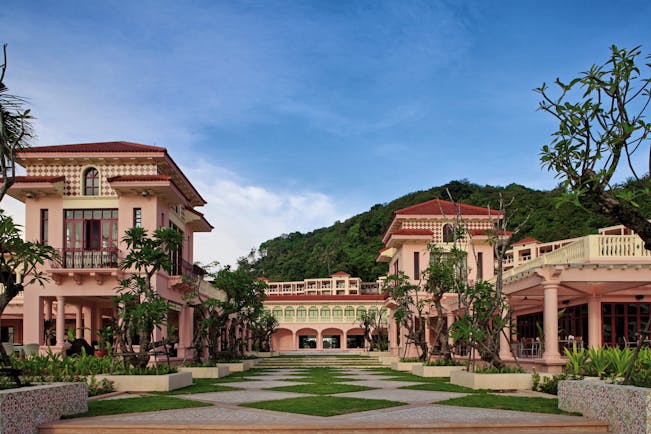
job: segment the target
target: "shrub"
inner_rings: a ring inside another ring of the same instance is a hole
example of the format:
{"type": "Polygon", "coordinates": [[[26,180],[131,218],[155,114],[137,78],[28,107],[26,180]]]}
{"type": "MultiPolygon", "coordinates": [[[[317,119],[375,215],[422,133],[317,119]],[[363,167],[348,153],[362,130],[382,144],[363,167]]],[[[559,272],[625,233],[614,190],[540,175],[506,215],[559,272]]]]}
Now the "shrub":
{"type": "Polygon", "coordinates": [[[105,378],[99,381],[98,382],[93,375],[88,382],[88,396],[95,396],[112,392],[114,391],[114,382],[109,380],[105,378]]]}
{"type": "Polygon", "coordinates": [[[425,362],[424,366],[463,366],[467,365],[467,362],[458,361],[453,359],[449,359],[441,358],[440,359],[430,360],[426,362],[425,362]]]}

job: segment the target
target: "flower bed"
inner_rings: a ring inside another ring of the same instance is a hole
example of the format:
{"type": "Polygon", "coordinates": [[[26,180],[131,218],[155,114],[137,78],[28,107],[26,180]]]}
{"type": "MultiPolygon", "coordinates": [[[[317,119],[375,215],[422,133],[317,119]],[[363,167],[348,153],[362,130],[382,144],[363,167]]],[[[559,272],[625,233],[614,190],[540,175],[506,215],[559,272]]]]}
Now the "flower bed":
{"type": "Polygon", "coordinates": [[[228,367],[221,365],[220,366],[208,367],[178,367],[179,372],[189,372],[192,374],[192,378],[219,378],[227,376],[230,372],[228,367]]]}
{"type": "Polygon", "coordinates": [[[608,422],[611,432],[623,434],[651,434],[651,389],[632,386],[627,386],[607,383],[603,381],[565,380],[559,382],[558,389],[559,408],[564,411],[579,412],[588,417],[608,422]]]}
{"type": "Polygon", "coordinates": [[[464,366],[429,366],[421,364],[412,366],[412,374],[423,377],[450,377],[452,372],[457,371],[462,371],[466,369],[464,366]]]}
{"type": "Polygon", "coordinates": [[[5,433],[14,433],[18,434],[31,433],[37,433],[40,424],[56,421],[63,415],[70,415],[87,412],[88,385],[84,382],[75,383],[57,383],[4,390],[0,391],[0,432],[5,433]]]}
{"type": "Polygon", "coordinates": [[[161,392],[175,390],[192,385],[192,374],[189,372],[179,372],[165,375],[111,375],[103,374],[95,376],[99,380],[105,378],[113,382],[116,391],[135,392],[159,391],[161,392]]]}
{"type": "Polygon", "coordinates": [[[532,374],[526,373],[479,373],[463,371],[453,371],[450,375],[450,383],[457,385],[474,389],[503,390],[531,390],[533,383],[532,378],[532,374]]]}

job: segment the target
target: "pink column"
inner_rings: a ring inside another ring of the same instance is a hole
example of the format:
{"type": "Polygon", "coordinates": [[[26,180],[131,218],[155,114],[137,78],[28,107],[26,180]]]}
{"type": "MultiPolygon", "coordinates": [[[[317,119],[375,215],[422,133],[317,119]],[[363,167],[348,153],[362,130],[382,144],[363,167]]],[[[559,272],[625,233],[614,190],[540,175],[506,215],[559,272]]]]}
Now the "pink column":
{"type": "Polygon", "coordinates": [[[545,350],[543,355],[545,359],[560,359],[560,355],[558,347],[558,282],[543,282],[544,294],[544,312],[543,316],[544,330],[545,350]]]}
{"type": "Polygon", "coordinates": [[[601,311],[601,301],[599,296],[592,296],[588,302],[588,343],[589,347],[596,348],[601,347],[602,343],[601,311]]]}
{"type": "Polygon", "coordinates": [[[44,319],[47,320],[51,320],[52,318],[52,301],[49,299],[45,299],[43,300],[44,304],[44,319]]]}
{"type": "Polygon", "coordinates": [[[23,343],[39,343],[43,341],[44,330],[43,329],[43,306],[39,294],[39,290],[35,287],[39,285],[31,285],[31,287],[27,287],[24,292],[23,319],[23,343]]]}
{"type": "Polygon", "coordinates": [[[321,330],[317,331],[317,336],[316,349],[323,349],[322,334],[321,330]]]}
{"type": "Polygon", "coordinates": [[[342,349],[348,349],[347,344],[347,333],[344,331],[342,334],[341,350],[342,349]]]}
{"type": "Polygon", "coordinates": [[[62,348],[65,334],[65,297],[61,296],[57,296],[57,302],[56,325],[56,345],[62,348]]]}
{"type": "Polygon", "coordinates": [[[82,308],[81,304],[77,304],[76,306],[75,304],[75,337],[78,339],[82,337],[83,331],[82,312],[82,308]]]}
{"type": "Polygon", "coordinates": [[[398,326],[393,316],[392,312],[389,317],[389,320],[387,324],[388,332],[389,345],[388,346],[390,352],[394,348],[398,348],[398,326]]]}
{"type": "Polygon", "coordinates": [[[188,307],[183,307],[179,314],[179,332],[178,330],[179,337],[178,350],[177,355],[180,357],[186,357],[186,351],[188,352],[188,356],[191,351],[186,349],[192,346],[193,329],[194,321],[194,308],[188,307]]]}

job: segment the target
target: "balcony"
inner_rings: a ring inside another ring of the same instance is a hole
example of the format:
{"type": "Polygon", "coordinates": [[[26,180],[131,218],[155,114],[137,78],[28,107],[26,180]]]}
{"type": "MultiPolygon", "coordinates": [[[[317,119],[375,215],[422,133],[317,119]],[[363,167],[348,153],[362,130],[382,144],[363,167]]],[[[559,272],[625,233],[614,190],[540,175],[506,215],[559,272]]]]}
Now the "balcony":
{"type": "Polygon", "coordinates": [[[94,250],[72,249],[56,249],[59,256],[59,260],[51,261],[50,265],[52,269],[95,269],[118,268],[119,262],[122,258],[120,252],[117,248],[94,250]]]}

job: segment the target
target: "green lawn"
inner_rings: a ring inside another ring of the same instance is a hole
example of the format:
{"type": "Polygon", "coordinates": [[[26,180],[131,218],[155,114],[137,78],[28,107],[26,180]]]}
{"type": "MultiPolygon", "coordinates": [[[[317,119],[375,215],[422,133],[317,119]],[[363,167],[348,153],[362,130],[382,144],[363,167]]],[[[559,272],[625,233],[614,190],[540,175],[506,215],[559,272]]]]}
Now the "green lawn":
{"type": "Polygon", "coordinates": [[[293,375],[295,381],[309,382],[314,383],[327,383],[347,381],[352,381],[350,377],[340,376],[343,372],[339,369],[325,368],[307,368],[293,375]]]}
{"type": "Polygon", "coordinates": [[[209,378],[202,378],[198,379],[193,379],[193,385],[180,389],[173,390],[168,392],[159,392],[156,394],[163,395],[173,395],[190,394],[199,393],[218,392],[236,390],[242,390],[239,388],[217,384],[215,384],[217,379],[209,378]]]}
{"type": "Polygon", "coordinates": [[[448,378],[428,378],[427,382],[422,384],[407,386],[400,387],[400,389],[420,390],[433,391],[458,392],[461,393],[477,393],[480,391],[456,385],[450,383],[448,378]]]}
{"type": "Polygon", "coordinates": [[[313,383],[311,384],[295,385],[291,386],[273,387],[266,390],[300,393],[324,395],[328,395],[341,393],[361,391],[375,389],[370,387],[352,385],[337,383],[333,383],[329,384],[325,383],[313,383]]]}
{"type": "Polygon", "coordinates": [[[64,418],[72,418],[111,415],[127,413],[134,413],[175,409],[201,407],[210,406],[211,404],[201,402],[186,400],[169,396],[145,396],[141,397],[94,401],[88,402],[88,412],[81,414],[69,416],[64,416],[64,418]]]}
{"type": "Polygon", "coordinates": [[[357,412],[366,411],[397,406],[406,405],[403,403],[392,401],[336,397],[332,396],[309,396],[311,397],[288,398],[288,399],[241,404],[241,406],[246,407],[293,413],[326,417],[357,412]]]}
{"type": "Polygon", "coordinates": [[[483,393],[479,393],[437,402],[435,404],[455,406],[487,408],[522,411],[538,413],[569,414],[558,409],[558,399],[531,397],[521,397],[483,393]]]}

